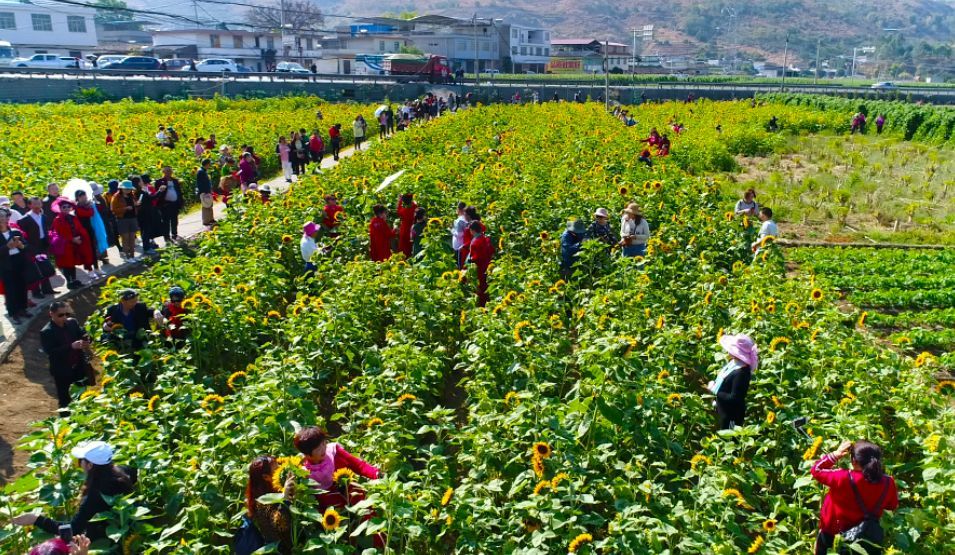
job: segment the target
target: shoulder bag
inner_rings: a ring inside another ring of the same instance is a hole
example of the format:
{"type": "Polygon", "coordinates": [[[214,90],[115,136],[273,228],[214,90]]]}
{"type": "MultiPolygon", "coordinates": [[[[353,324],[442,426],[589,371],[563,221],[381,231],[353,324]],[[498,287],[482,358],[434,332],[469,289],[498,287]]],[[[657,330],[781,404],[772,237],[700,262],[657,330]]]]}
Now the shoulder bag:
{"type": "Polygon", "coordinates": [[[864,516],[863,522],[843,532],[842,536],[846,543],[853,544],[858,544],[870,555],[882,553],[882,546],[885,534],[880,522],[878,514],[884,503],[889,489],[890,479],[885,477],[885,485],[879,499],[871,509],[867,509],[850,471],[849,479],[856,501],[864,516]]]}

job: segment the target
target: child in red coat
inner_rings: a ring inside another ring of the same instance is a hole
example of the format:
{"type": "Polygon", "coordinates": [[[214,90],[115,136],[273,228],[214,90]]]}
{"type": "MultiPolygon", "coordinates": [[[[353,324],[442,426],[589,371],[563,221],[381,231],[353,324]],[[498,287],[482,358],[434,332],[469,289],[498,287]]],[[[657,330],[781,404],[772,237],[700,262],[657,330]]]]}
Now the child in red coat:
{"type": "Polygon", "coordinates": [[[469,254],[468,260],[476,265],[479,283],[478,287],[477,296],[478,306],[482,307],[485,306],[488,300],[487,289],[487,271],[493,255],[493,246],[484,232],[484,226],[478,221],[474,221],[469,224],[469,229],[473,238],[470,243],[469,254]]]}
{"type": "Polygon", "coordinates": [[[412,254],[413,240],[412,242],[411,233],[415,218],[415,213],[418,206],[413,200],[413,195],[409,193],[401,195],[398,201],[396,212],[400,222],[400,227],[398,236],[399,240],[399,251],[405,254],[405,258],[410,258],[412,254]]]}
{"type": "Polygon", "coordinates": [[[396,231],[389,226],[386,218],[388,210],[383,205],[379,204],[373,207],[374,216],[371,221],[369,227],[370,249],[370,257],[372,261],[379,262],[389,259],[392,253],[391,246],[391,241],[396,235],[396,231]]]}

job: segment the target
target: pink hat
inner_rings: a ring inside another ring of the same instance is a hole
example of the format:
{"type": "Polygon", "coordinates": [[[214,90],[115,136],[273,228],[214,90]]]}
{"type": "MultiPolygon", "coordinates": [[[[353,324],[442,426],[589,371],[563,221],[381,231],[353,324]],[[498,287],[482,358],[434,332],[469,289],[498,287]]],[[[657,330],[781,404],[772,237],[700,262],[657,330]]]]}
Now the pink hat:
{"type": "Polygon", "coordinates": [[[72,207],[76,207],[76,202],[68,198],[69,197],[59,196],[51,205],[51,210],[55,213],[59,214],[62,210],[62,205],[68,204],[72,207]]]}
{"type": "Polygon", "coordinates": [[[303,234],[309,236],[313,235],[317,231],[318,227],[316,223],[310,221],[303,225],[303,234]]]}
{"type": "Polygon", "coordinates": [[[68,555],[70,552],[70,546],[61,538],[57,537],[46,541],[41,544],[36,546],[30,550],[29,555],[68,555]]]}
{"type": "Polygon", "coordinates": [[[723,335],[719,341],[720,345],[734,358],[748,365],[752,371],[755,371],[758,365],[758,349],[755,343],[749,336],[741,334],[742,335],[723,335]]]}

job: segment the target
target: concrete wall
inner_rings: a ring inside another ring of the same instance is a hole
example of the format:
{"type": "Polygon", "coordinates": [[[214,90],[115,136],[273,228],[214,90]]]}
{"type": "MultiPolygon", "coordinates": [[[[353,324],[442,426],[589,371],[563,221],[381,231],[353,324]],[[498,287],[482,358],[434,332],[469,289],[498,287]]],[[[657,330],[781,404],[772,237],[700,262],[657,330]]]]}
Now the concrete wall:
{"type": "MultiPolygon", "coordinates": [[[[424,83],[395,84],[338,82],[334,83],[287,80],[271,82],[239,81],[218,82],[213,80],[141,79],[90,79],[58,76],[47,78],[0,77],[0,102],[11,103],[40,102],[56,102],[71,99],[80,89],[96,87],[112,100],[130,97],[136,100],[150,99],[161,100],[166,96],[185,97],[193,96],[210,97],[216,94],[231,96],[239,95],[274,96],[293,94],[313,94],[330,101],[378,102],[387,99],[394,101],[417,98],[429,91],[439,95],[473,93],[476,100],[487,103],[509,101],[516,91],[528,102],[536,91],[541,101],[551,101],[556,92],[561,100],[571,100],[579,90],[583,98],[600,99],[605,89],[595,81],[591,87],[581,84],[572,86],[559,84],[507,85],[502,84],[475,86],[431,85],[424,83]]],[[[642,94],[646,100],[685,100],[690,93],[696,98],[723,100],[746,98],[767,89],[743,87],[723,88],[690,87],[676,83],[641,87],[611,87],[611,99],[626,104],[640,103],[642,94]]],[[[922,100],[938,104],[955,104],[955,94],[943,90],[935,93],[899,93],[899,98],[914,101],[922,100]]],[[[856,97],[876,97],[874,92],[864,91],[856,97]]]]}

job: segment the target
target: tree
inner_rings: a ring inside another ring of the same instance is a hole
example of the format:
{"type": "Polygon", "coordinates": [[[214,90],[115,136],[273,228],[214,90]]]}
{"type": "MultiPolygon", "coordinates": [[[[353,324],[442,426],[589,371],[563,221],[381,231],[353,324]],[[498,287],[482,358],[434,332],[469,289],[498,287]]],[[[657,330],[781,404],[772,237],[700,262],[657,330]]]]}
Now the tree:
{"type": "Polygon", "coordinates": [[[121,21],[134,21],[133,12],[125,11],[128,7],[126,2],[122,0],[96,0],[93,4],[97,7],[95,19],[98,23],[103,23],[121,21]]]}
{"type": "Polygon", "coordinates": [[[246,20],[256,28],[271,29],[279,29],[283,27],[294,30],[319,30],[324,22],[324,18],[319,7],[308,0],[279,0],[279,7],[259,7],[253,8],[246,12],[246,20]]]}
{"type": "Polygon", "coordinates": [[[425,53],[421,49],[415,46],[411,45],[405,45],[400,47],[399,53],[406,54],[423,55],[425,53]]]}

